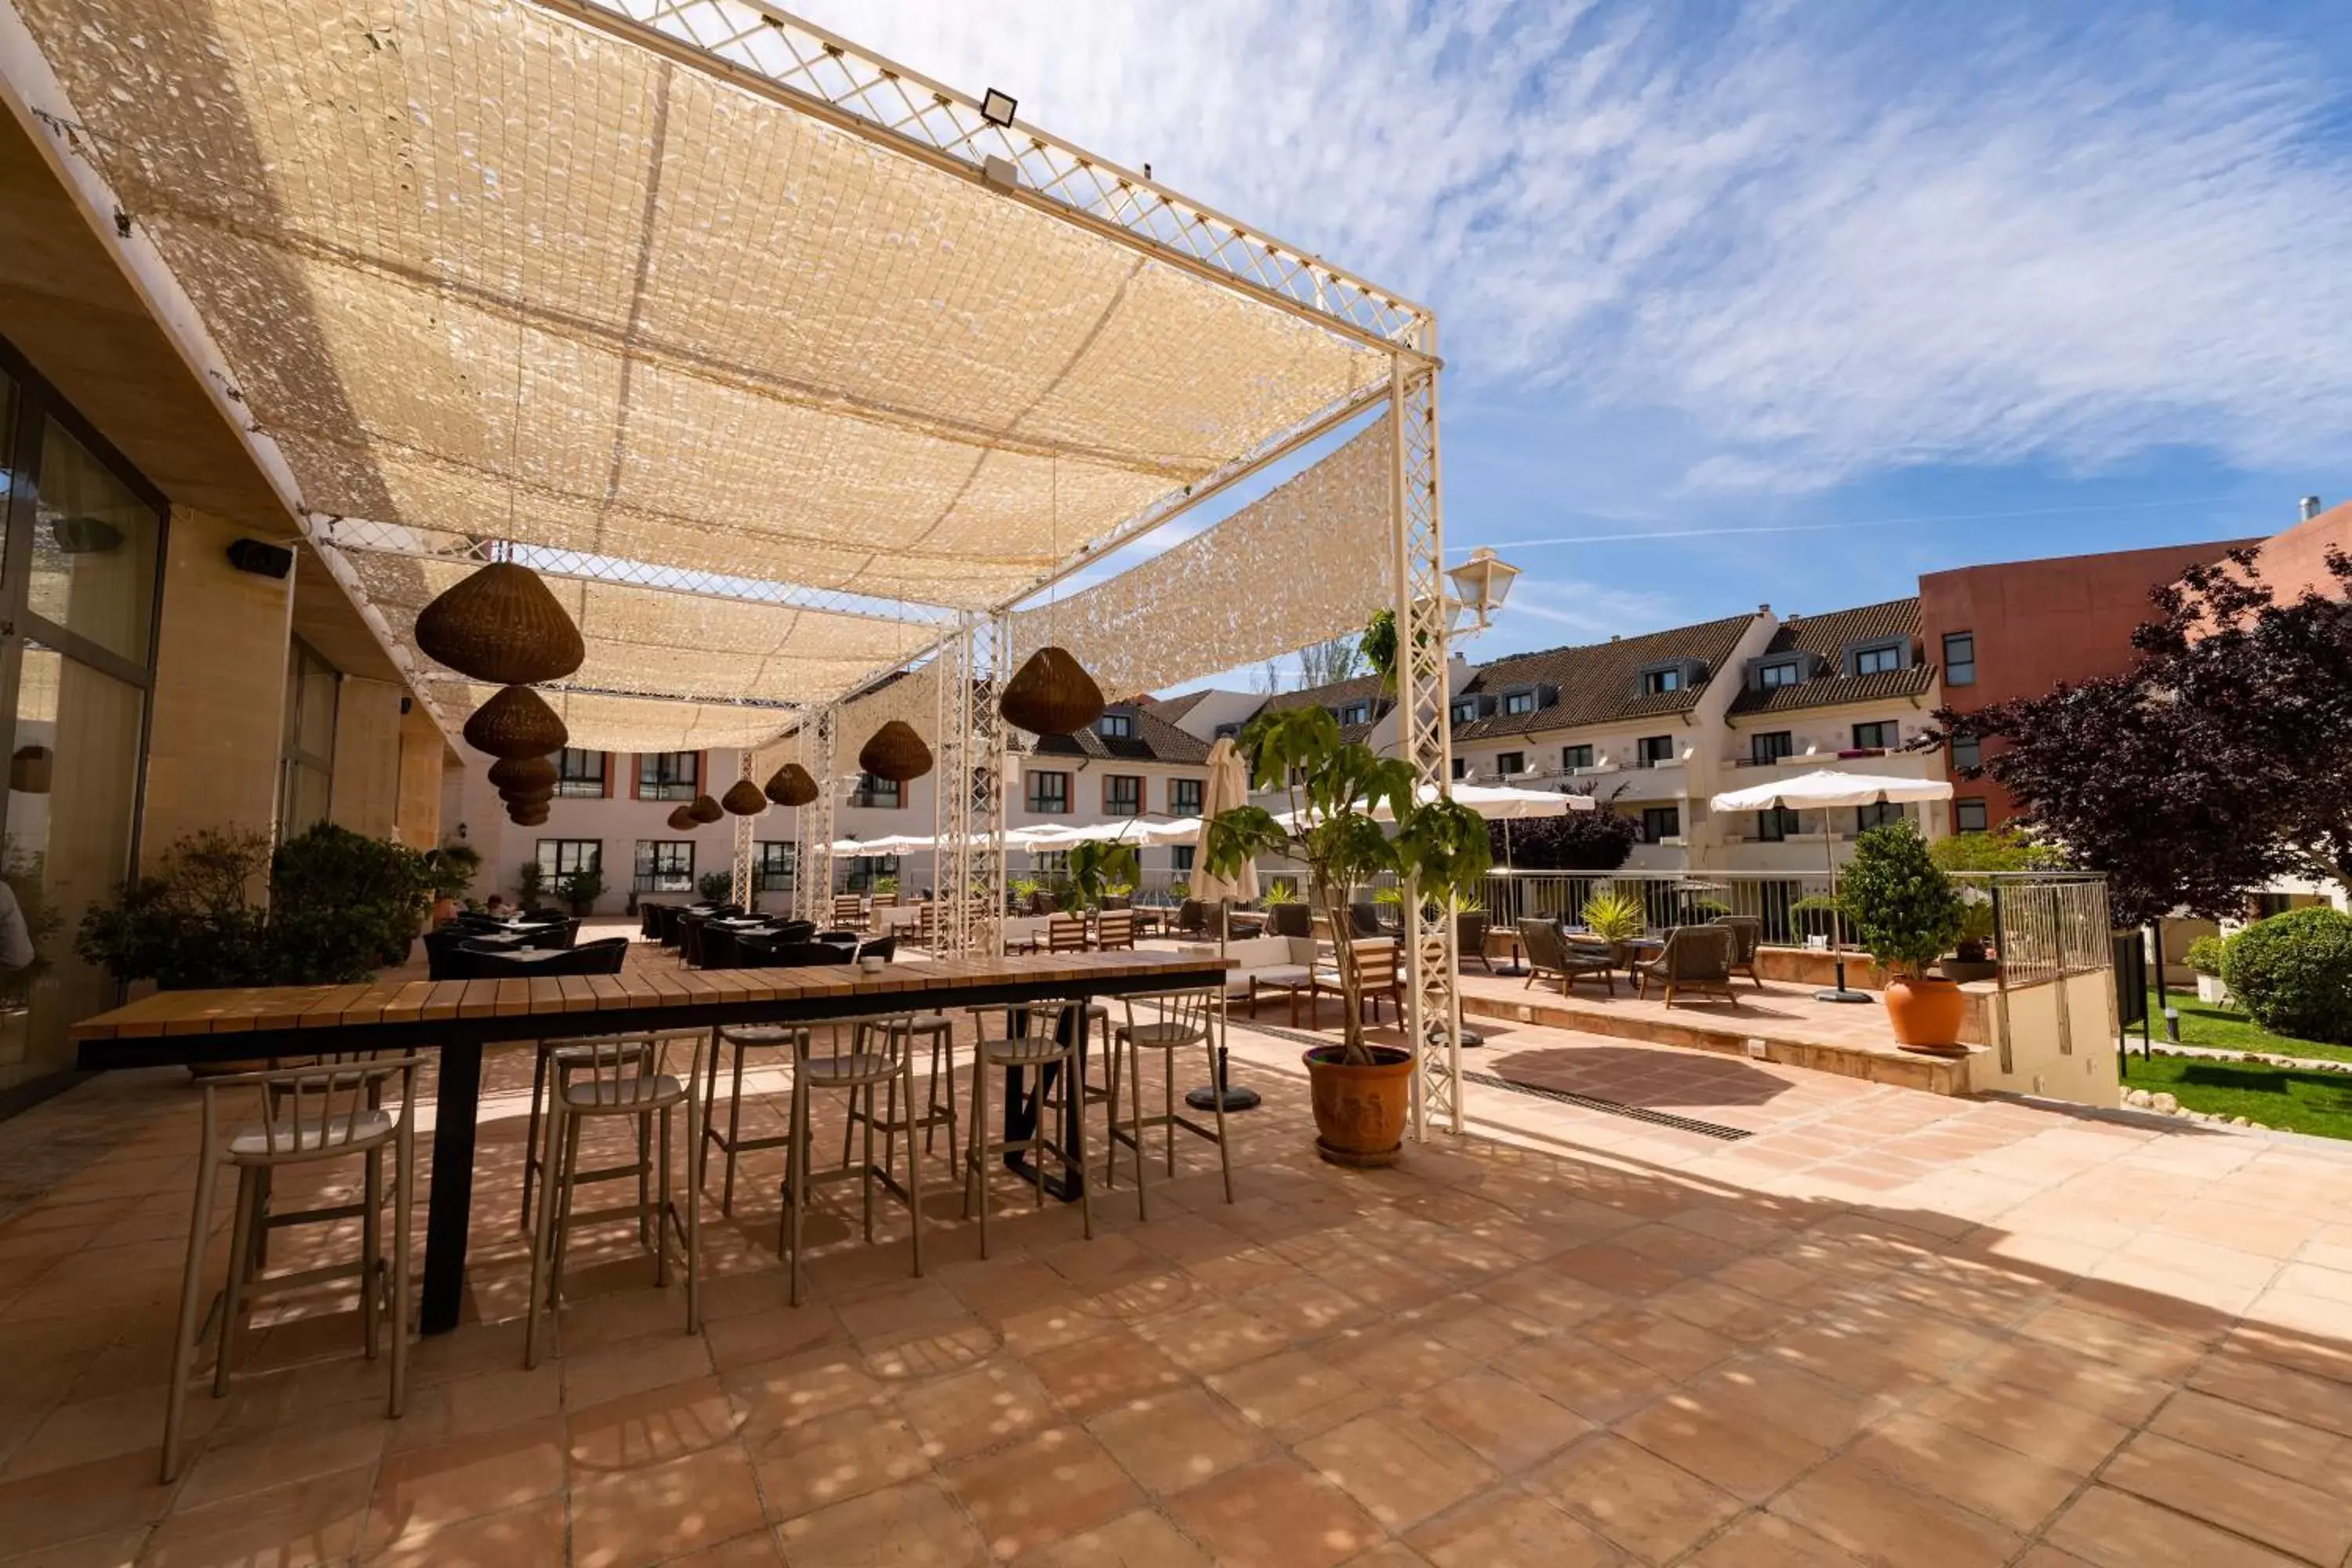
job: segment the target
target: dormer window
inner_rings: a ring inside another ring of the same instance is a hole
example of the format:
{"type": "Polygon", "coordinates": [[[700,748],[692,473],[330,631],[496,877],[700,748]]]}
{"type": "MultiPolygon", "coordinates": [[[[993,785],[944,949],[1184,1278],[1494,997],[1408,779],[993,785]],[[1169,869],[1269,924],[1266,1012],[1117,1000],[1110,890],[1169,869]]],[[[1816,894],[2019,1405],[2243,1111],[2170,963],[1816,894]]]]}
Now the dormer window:
{"type": "Polygon", "coordinates": [[[1096,729],[1097,735],[1105,739],[1132,739],[1135,734],[1135,719],[1134,714],[1112,710],[1104,712],[1097,721],[1096,729]]]}
{"type": "Polygon", "coordinates": [[[1475,721],[1478,717],[1478,705],[1475,699],[1455,702],[1451,709],[1451,721],[1457,725],[1465,725],[1475,721]]]}
{"type": "Polygon", "coordinates": [[[1341,726],[1351,726],[1368,723],[1370,719],[1369,701],[1357,701],[1344,704],[1335,710],[1335,716],[1341,726]]]}
{"type": "Polygon", "coordinates": [[[1903,650],[1897,645],[1882,645],[1857,649],[1854,655],[1854,674],[1864,675],[1896,671],[1904,667],[1903,650]]]}
{"type": "Polygon", "coordinates": [[[1643,694],[1646,696],[1661,695],[1679,690],[1683,685],[1682,671],[1676,668],[1645,671],[1643,676],[1643,694]]]}
{"type": "Polygon", "coordinates": [[[1534,713],[1538,706],[1538,693],[1532,689],[1507,692],[1502,698],[1501,710],[1505,715],[1517,715],[1534,713]]]}
{"type": "Polygon", "coordinates": [[[1214,727],[1213,739],[1237,739],[1242,731],[1243,726],[1239,721],[1220,723],[1214,727]]]}
{"type": "Polygon", "coordinates": [[[1758,671],[1758,685],[1767,690],[1799,684],[1801,678],[1800,667],[1795,660],[1763,664],[1758,671]]]}

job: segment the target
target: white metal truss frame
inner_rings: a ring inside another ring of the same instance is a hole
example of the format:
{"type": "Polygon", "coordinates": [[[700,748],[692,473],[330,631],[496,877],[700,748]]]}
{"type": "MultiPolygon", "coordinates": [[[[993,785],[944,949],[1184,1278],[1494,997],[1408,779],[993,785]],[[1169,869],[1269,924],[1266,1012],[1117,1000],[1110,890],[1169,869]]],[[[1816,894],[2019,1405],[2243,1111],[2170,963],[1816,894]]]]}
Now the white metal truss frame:
{"type": "Polygon", "coordinates": [[[974,717],[970,664],[972,648],[971,617],[966,616],[955,632],[942,641],[933,663],[937,740],[933,777],[933,952],[941,956],[966,956],[971,951],[968,916],[970,879],[971,794],[958,783],[969,773],[974,717]]]}
{"type": "MultiPolygon", "coordinates": [[[[1391,507],[1395,556],[1399,737],[1418,784],[1450,796],[1449,626],[1439,468],[1437,376],[1433,366],[1409,366],[1399,361],[1391,385],[1393,465],[1391,507]]],[[[1417,1058],[1412,1127],[1420,1139],[1435,1130],[1463,1131],[1456,923],[1452,909],[1429,907],[1408,879],[1402,905],[1408,933],[1405,1036],[1417,1058]]]]}
{"type": "Polygon", "coordinates": [[[835,789],[834,757],[837,726],[836,706],[826,704],[805,717],[801,734],[803,762],[818,783],[814,799],[794,809],[797,843],[793,871],[793,910],[797,918],[824,924],[829,916],[832,892],[835,789]]]}
{"type": "Polygon", "coordinates": [[[980,101],[761,0],[537,0],[549,9],[721,77],[742,88],[936,166],[987,184],[1034,207],[1373,347],[1423,358],[1434,354],[1434,319],[1427,308],[1024,122],[991,121],[980,101]]]}
{"type": "MultiPolygon", "coordinates": [[[[757,815],[733,815],[733,860],[730,869],[730,900],[738,910],[748,911],[753,907],[756,889],[755,848],[757,815]]],[[[752,748],[746,747],[739,754],[738,780],[750,781],[752,773],[752,748]]]]}

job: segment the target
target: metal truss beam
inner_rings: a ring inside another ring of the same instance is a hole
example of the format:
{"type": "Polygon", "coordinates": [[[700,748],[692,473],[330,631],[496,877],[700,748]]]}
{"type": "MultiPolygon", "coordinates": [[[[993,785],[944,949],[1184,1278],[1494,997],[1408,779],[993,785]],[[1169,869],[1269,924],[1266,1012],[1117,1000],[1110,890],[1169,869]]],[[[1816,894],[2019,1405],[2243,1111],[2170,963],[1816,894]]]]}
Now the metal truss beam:
{"type": "MultiPolygon", "coordinates": [[[[756,816],[734,816],[733,820],[733,859],[730,870],[730,901],[740,910],[748,911],[753,907],[755,893],[754,846],[756,838],[756,816]]],[[[748,781],[751,778],[753,749],[746,746],[739,754],[739,779],[748,781]]]]}
{"type": "Polygon", "coordinates": [[[837,721],[836,708],[826,704],[809,716],[800,731],[802,762],[819,784],[814,800],[795,809],[797,846],[795,853],[793,908],[796,917],[824,924],[829,916],[833,875],[834,804],[834,755],[837,721]]]}

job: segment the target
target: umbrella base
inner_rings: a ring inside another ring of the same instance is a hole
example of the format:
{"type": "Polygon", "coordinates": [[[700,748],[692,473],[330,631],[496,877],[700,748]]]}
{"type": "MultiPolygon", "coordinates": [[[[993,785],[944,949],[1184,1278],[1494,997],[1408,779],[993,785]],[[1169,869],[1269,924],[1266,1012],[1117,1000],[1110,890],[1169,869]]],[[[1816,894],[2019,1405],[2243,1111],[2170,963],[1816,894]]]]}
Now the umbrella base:
{"type": "MultiPolygon", "coordinates": [[[[1257,1092],[1245,1087],[1229,1086],[1222,1091],[1223,1111],[1231,1113],[1255,1109],[1261,1104],[1261,1097],[1257,1092]]],[[[1188,1091],[1184,1100],[1188,1106],[1197,1110],[1213,1111],[1219,1109],[1220,1091],[1209,1085],[1188,1091]]]]}
{"type": "Polygon", "coordinates": [[[1876,1000],[1870,993],[1840,987],[1821,990],[1812,994],[1813,999],[1827,1002],[1848,1004],[1862,1004],[1876,1000]]]}

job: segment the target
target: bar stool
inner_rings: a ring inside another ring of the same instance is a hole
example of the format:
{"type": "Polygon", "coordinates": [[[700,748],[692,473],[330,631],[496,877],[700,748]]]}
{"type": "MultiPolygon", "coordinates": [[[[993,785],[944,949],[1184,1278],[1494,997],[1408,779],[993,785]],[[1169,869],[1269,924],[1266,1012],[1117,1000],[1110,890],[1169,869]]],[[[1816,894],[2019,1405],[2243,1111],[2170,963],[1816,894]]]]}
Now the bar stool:
{"type": "Polygon", "coordinates": [[[1176,1052],[1197,1044],[1204,1048],[1212,1085],[1219,1085],[1213,1025],[1217,993],[1213,987],[1126,1000],[1127,1022],[1118,1027],[1110,1065],[1110,1105],[1108,1119],[1109,1149],[1105,1172],[1107,1184],[1115,1185],[1117,1149],[1123,1142],[1134,1150],[1139,1218],[1148,1218],[1143,1138],[1148,1129],[1166,1129],[1166,1165],[1171,1180],[1177,1173],[1175,1131],[1180,1127],[1216,1145],[1219,1151],[1227,1204],[1234,1202],[1222,1095],[1216,1097],[1214,1131],[1179,1114],[1174,1086],[1176,1052]],[[1164,1071],[1165,1107],[1162,1113],[1146,1118],[1142,1112],[1141,1058],[1145,1051],[1158,1051],[1164,1071]],[[1120,1074],[1118,1045],[1126,1047],[1129,1120],[1123,1127],[1118,1110],[1120,1074]],[[1146,1021],[1138,1020],[1138,1001],[1157,1007],[1158,1017],[1146,1021]]]}
{"type": "MultiPolygon", "coordinates": [[[[924,1132],[924,1155],[931,1153],[933,1129],[944,1123],[950,1133],[950,1162],[957,1145],[958,1119],[955,1102],[952,1026],[950,1020],[940,1013],[907,1016],[897,1020],[912,1037],[929,1040],[929,1079],[924,1112],[916,1116],[911,1088],[908,1100],[908,1115],[901,1120],[898,1114],[898,1080],[889,1080],[883,1119],[871,1121],[871,1129],[885,1134],[883,1170],[892,1167],[896,1136],[906,1131],[911,1143],[916,1131],[924,1132]],[[947,1093],[944,1103],[940,1097],[942,1084],[947,1093]]],[[[872,1119],[871,1095],[850,1100],[845,1122],[843,1166],[850,1164],[855,1128],[872,1119]]],[[[884,1022],[876,1018],[856,1021],[862,1024],[884,1022]]],[[[912,1071],[910,1039],[909,1075],[912,1071]]]]}
{"type": "Polygon", "coordinates": [[[1004,1153],[1026,1152],[1031,1158],[1039,1209],[1045,1203],[1044,1157],[1050,1153],[1079,1185],[1086,1238],[1093,1237],[1091,1196],[1085,1185],[1085,1090],[1081,1079],[1086,1024],[1080,1003],[1061,1001],[1018,1004],[1004,1009],[1007,1034],[993,1040],[987,1036],[986,1009],[973,1009],[979,1034],[965,1171],[965,1217],[971,1218],[977,1201],[982,1258],[989,1257],[989,1175],[992,1163],[1004,1153]],[[992,1070],[1015,1068],[1036,1069],[1036,1123],[1029,1138],[992,1141],[987,1132],[992,1070]],[[1064,1150],[1057,1136],[1048,1136],[1045,1073],[1049,1067],[1059,1088],[1052,1105],[1073,1127],[1075,1149],[1064,1150]]]}
{"type": "MultiPolygon", "coordinates": [[[[593,1049],[589,1045],[542,1039],[535,1043],[533,1080],[528,1115],[520,1211],[517,1227],[529,1231],[532,1226],[534,1184],[546,1179],[546,1164],[539,1134],[545,1117],[546,1084],[551,1061],[556,1063],[559,1079],[563,1071],[577,1068],[592,1060],[593,1049]]],[[[629,1167],[615,1167],[590,1173],[582,1179],[594,1181],[634,1173],[639,1177],[639,1206],[648,1205],[652,1164],[648,1130],[641,1125],[636,1164],[629,1167]]]]}
{"type": "Polygon", "coordinates": [[[731,1215],[731,1197],[739,1152],[789,1146],[791,1135],[743,1138],[739,1133],[745,1058],[750,1049],[788,1047],[802,1053],[809,1047],[809,1029],[782,1025],[719,1026],[704,1078],[701,1146],[697,1161],[697,1183],[706,1182],[709,1149],[714,1142],[724,1153],[721,1214],[731,1215]],[[733,1060],[731,1082],[725,1131],[719,1131],[714,1122],[714,1103],[719,1064],[717,1042],[730,1046],[733,1060]]]}
{"type": "Polygon", "coordinates": [[[541,1307],[556,1311],[569,1231],[577,1226],[625,1217],[634,1218],[654,1251],[656,1288],[667,1287],[673,1226],[682,1244],[688,1334],[699,1332],[698,1270],[699,1184],[689,1178],[683,1218],[672,1202],[671,1110],[683,1106],[688,1151],[700,1149],[700,1108],[692,1092],[711,1034],[691,1030],[565,1042],[552,1054],[557,1068],[549,1107],[539,1222],[532,1233],[532,1278],[528,1307],[525,1366],[536,1367],[541,1307]],[[646,1203],[638,1166],[584,1173],[578,1169],[583,1128],[590,1122],[619,1116],[636,1120],[641,1148],[658,1131],[657,1195],[654,1205],[646,1203]],[[572,1200],[579,1184],[639,1173],[639,1204],[575,1215],[572,1200]]]}
{"type": "Polygon", "coordinates": [[[790,1303],[796,1306],[803,1300],[802,1233],[807,1196],[816,1184],[856,1179],[862,1186],[865,1239],[874,1240],[874,1184],[877,1178],[909,1214],[913,1276],[923,1274],[920,1160],[910,1131],[908,1181],[902,1186],[887,1168],[874,1163],[873,1090],[883,1084],[904,1087],[908,1106],[915,1104],[911,1058],[918,1016],[855,1020],[850,1052],[818,1057],[805,1034],[797,1048],[791,1104],[788,1172],[782,1189],[785,1206],[778,1246],[790,1274],[790,1303]],[[862,1094],[866,1132],[863,1162],[852,1169],[845,1161],[838,1171],[811,1173],[812,1100],[819,1089],[848,1094],[853,1115],[862,1094]]]}
{"type": "Polygon", "coordinates": [[[365,1355],[373,1361],[379,1352],[379,1313],[387,1297],[393,1323],[387,1415],[397,1418],[404,1410],[409,1321],[409,1243],[415,1172],[413,1107],[420,1057],[325,1056],[310,1065],[210,1078],[202,1081],[202,1137],[169,1392],[160,1477],[166,1485],[176,1478],[181,1454],[187,1377],[195,1350],[203,1276],[219,1170],[227,1165],[238,1173],[226,1282],[220,1295],[218,1341],[213,1390],[215,1398],[226,1394],[235,1342],[257,1296],[336,1279],[358,1278],[365,1355]],[[362,1256],[353,1263],[265,1275],[263,1242],[268,1228],[341,1220],[357,1215],[362,1220],[362,1256]],[[278,1169],[356,1156],[364,1162],[362,1201],[277,1215],[268,1213],[270,1174],[278,1169]],[[393,1150],[394,1214],[389,1278],[383,1254],[383,1153],[393,1150]],[[232,1094],[257,1112],[258,1120],[223,1133],[222,1101],[232,1094]],[[399,1079],[397,1104],[385,1110],[383,1086],[399,1079]]]}

